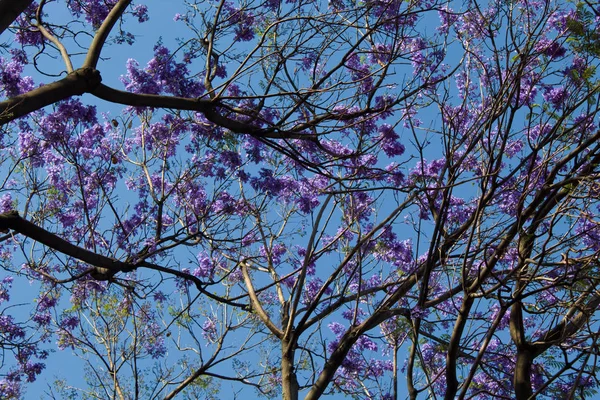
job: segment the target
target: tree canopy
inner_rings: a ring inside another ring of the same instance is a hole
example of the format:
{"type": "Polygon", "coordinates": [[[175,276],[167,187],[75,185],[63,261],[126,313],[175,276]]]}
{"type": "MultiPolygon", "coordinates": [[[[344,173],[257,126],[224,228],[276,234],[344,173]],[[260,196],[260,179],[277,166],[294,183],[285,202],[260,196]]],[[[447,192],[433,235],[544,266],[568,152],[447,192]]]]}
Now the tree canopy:
{"type": "Polygon", "coordinates": [[[292,400],[339,396],[358,399],[587,398],[598,391],[600,278],[600,153],[599,105],[600,5],[590,2],[551,0],[365,0],[202,0],[170,1],[168,7],[127,0],[0,0],[0,331],[0,398],[20,398],[42,380],[47,398],[125,399],[232,398],[247,396],[292,400]],[[111,57],[148,44],[153,57],[116,64],[111,57]],[[82,374],[52,376],[57,358],[71,357],[82,374]],[[172,13],[172,26],[152,25],[153,6],[172,13]],[[149,44],[142,32],[161,29],[161,39],[149,44]]]}

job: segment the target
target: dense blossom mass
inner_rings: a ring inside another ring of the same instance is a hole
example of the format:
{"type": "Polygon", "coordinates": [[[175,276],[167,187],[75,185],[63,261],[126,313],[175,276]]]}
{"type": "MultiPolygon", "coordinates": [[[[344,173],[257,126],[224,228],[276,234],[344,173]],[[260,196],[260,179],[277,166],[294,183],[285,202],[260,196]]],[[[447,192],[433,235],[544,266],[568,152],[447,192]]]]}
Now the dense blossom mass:
{"type": "Polygon", "coordinates": [[[0,397],[9,399],[44,392],[55,398],[234,398],[230,395],[307,400],[335,394],[358,399],[475,398],[557,399],[588,398],[597,392],[600,286],[600,154],[599,105],[600,7],[591,2],[540,1],[332,0],[203,0],[144,5],[127,0],[0,1],[0,345],[0,397]],[[67,357],[72,370],[52,368],[67,357]]]}

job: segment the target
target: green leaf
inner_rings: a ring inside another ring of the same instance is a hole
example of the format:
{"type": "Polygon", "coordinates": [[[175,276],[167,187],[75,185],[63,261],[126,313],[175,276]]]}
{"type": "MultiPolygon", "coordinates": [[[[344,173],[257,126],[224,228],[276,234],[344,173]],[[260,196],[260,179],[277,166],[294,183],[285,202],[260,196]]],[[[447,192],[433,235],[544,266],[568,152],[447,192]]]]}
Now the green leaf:
{"type": "Polygon", "coordinates": [[[572,19],[567,19],[567,22],[566,22],[568,30],[576,35],[580,36],[584,36],[585,34],[585,28],[582,22],[572,19]]]}

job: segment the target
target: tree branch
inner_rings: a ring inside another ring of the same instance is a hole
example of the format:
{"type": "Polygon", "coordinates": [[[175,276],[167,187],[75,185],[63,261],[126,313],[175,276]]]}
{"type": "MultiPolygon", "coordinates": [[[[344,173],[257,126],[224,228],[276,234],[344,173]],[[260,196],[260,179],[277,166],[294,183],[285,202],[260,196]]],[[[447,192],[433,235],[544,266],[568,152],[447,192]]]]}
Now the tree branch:
{"type": "Polygon", "coordinates": [[[99,71],[91,68],[80,68],[67,75],[65,78],[46,85],[41,86],[26,93],[4,101],[0,102],[0,125],[5,124],[15,119],[75,95],[81,95],[92,90],[101,83],[101,77],[99,71]]]}
{"type": "Polygon", "coordinates": [[[0,34],[2,34],[10,25],[34,0],[0,0],[0,34]]]}
{"type": "Polygon", "coordinates": [[[112,9],[96,33],[90,46],[85,60],[83,64],[83,67],[96,68],[104,44],[116,22],[122,15],[127,7],[131,2],[131,0],[120,0],[112,9]]]}
{"type": "Polygon", "coordinates": [[[281,339],[283,336],[283,331],[276,326],[272,321],[262,306],[256,295],[250,276],[248,272],[248,266],[245,261],[241,261],[240,264],[242,271],[245,283],[248,289],[248,293],[250,298],[250,301],[252,308],[267,327],[277,338],[281,339]]]}
{"type": "Polygon", "coordinates": [[[197,99],[169,96],[134,93],[118,90],[100,83],[91,94],[104,100],[114,103],[137,107],[145,107],[162,108],[182,110],[197,111],[203,113],[208,120],[235,133],[248,134],[263,138],[282,139],[280,138],[295,139],[307,139],[316,140],[315,136],[302,133],[285,131],[280,131],[274,128],[268,129],[259,128],[250,124],[232,119],[222,115],[217,112],[218,103],[207,99],[197,99]]]}
{"type": "Polygon", "coordinates": [[[542,335],[542,339],[533,343],[535,357],[541,354],[553,345],[564,342],[569,337],[576,333],[583,328],[600,305],[600,293],[594,286],[590,286],[584,295],[583,295],[571,306],[562,320],[553,328],[542,335]]]}
{"type": "Polygon", "coordinates": [[[132,265],[95,253],[81,247],[72,244],[50,232],[21,217],[16,210],[0,214],[0,231],[6,232],[10,229],[41,243],[61,253],[75,258],[95,267],[108,270],[112,274],[119,272],[127,272],[133,269],[132,265]]]}

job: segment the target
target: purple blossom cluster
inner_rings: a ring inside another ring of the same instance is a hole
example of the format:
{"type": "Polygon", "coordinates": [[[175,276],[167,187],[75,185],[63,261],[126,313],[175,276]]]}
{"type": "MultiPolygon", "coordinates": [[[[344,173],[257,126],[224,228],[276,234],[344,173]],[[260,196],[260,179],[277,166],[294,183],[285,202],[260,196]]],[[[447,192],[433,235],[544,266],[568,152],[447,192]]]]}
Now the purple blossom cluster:
{"type": "Polygon", "coordinates": [[[13,317],[9,315],[0,315],[0,331],[4,340],[9,343],[14,342],[25,337],[25,331],[22,327],[18,325],[13,317]]]}
{"type": "Polygon", "coordinates": [[[143,344],[145,350],[152,359],[158,359],[164,357],[167,353],[167,349],[163,333],[163,328],[159,326],[156,321],[153,320],[143,324],[143,331],[141,334],[141,341],[143,344]]]}
{"type": "Polygon", "coordinates": [[[584,247],[592,250],[596,251],[600,250],[600,225],[591,214],[583,214],[577,219],[577,224],[575,228],[575,232],[581,240],[584,247]]]}
{"type": "MultiPolygon", "coordinates": [[[[45,363],[41,362],[48,357],[48,353],[38,348],[39,343],[28,337],[24,326],[16,321],[14,317],[7,314],[7,307],[0,314],[0,339],[2,343],[2,348],[5,353],[4,366],[8,368],[9,363],[6,351],[12,351],[16,364],[6,371],[0,381],[0,397],[5,398],[16,398],[21,396],[25,384],[34,382],[39,374],[45,369],[45,363]]],[[[13,277],[4,277],[0,283],[0,305],[10,300],[9,290],[11,289],[13,281],[13,277]]]]}
{"type": "MultiPolygon", "coordinates": [[[[393,370],[392,362],[388,360],[384,360],[373,358],[367,355],[373,352],[378,352],[378,346],[372,339],[365,335],[361,335],[346,356],[341,366],[336,373],[334,380],[336,385],[346,391],[354,391],[358,389],[362,381],[372,379],[377,379],[383,376],[384,374],[393,370]]],[[[328,325],[329,328],[336,337],[336,339],[328,343],[328,351],[333,351],[346,331],[346,327],[342,324],[337,322],[333,322],[328,325]]],[[[351,311],[350,315],[354,315],[351,311]]]]}
{"type": "Polygon", "coordinates": [[[102,23],[106,18],[108,14],[117,2],[117,0],[68,0],[67,5],[73,14],[77,17],[83,15],[87,22],[91,23],[95,29],[99,28],[102,23]]]}
{"type": "Polygon", "coordinates": [[[437,29],[440,33],[444,35],[448,34],[450,29],[458,19],[458,14],[454,12],[451,8],[446,7],[438,12],[440,20],[440,25],[437,29]]]}
{"type": "Polygon", "coordinates": [[[537,42],[535,46],[536,50],[548,57],[552,59],[563,57],[566,53],[567,50],[558,42],[554,40],[547,38],[542,38],[537,42]]]}
{"type": "Polygon", "coordinates": [[[211,318],[207,318],[202,325],[202,335],[207,342],[207,346],[210,343],[214,343],[217,339],[217,329],[216,325],[215,320],[211,318]]]}
{"type": "Polygon", "coordinates": [[[564,103],[568,96],[567,88],[561,86],[557,87],[553,87],[549,86],[544,88],[544,92],[542,95],[545,101],[553,105],[554,108],[561,108],[564,104],[564,103]]]}
{"type": "MultiPolygon", "coordinates": [[[[303,302],[306,304],[311,304],[314,300],[318,298],[317,295],[322,291],[323,295],[327,296],[332,294],[333,292],[332,288],[329,285],[324,287],[325,283],[321,278],[317,277],[312,277],[306,281],[304,288],[303,295],[303,302]]],[[[321,298],[318,299],[322,300],[321,298]]]]}
{"type": "Polygon", "coordinates": [[[84,280],[78,280],[73,286],[71,290],[71,294],[70,301],[75,307],[82,307],[88,299],[89,297],[99,293],[106,292],[108,284],[105,282],[101,282],[88,278],[84,280]]]}
{"type": "Polygon", "coordinates": [[[192,272],[193,275],[200,278],[212,278],[215,271],[215,264],[212,259],[206,252],[202,251],[197,256],[198,263],[198,267],[192,272]]]}
{"type": "Polygon", "coordinates": [[[398,141],[399,136],[390,125],[386,124],[382,124],[379,128],[381,143],[382,148],[386,155],[390,157],[401,156],[405,151],[405,146],[398,141]]]}
{"type": "Polygon", "coordinates": [[[392,49],[390,45],[381,43],[377,43],[372,46],[372,49],[368,56],[368,61],[372,64],[378,64],[382,66],[386,65],[391,61],[392,49]]]}
{"type": "Polygon", "coordinates": [[[373,78],[371,74],[370,65],[361,61],[358,55],[353,54],[348,57],[346,63],[346,67],[350,73],[353,82],[357,84],[361,93],[366,93],[370,92],[373,88],[373,78]]]}
{"type": "Polygon", "coordinates": [[[413,255],[412,241],[410,239],[404,240],[399,240],[396,234],[391,227],[385,227],[382,231],[377,240],[374,251],[374,258],[390,263],[405,273],[411,273],[415,265],[413,255]]]}
{"type": "Polygon", "coordinates": [[[64,350],[68,348],[74,349],[77,342],[77,335],[74,331],[79,325],[80,321],[78,316],[73,313],[65,312],[62,316],[59,322],[58,327],[57,342],[57,346],[60,350],[64,350]]]}
{"type": "Polygon", "coordinates": [[[6,193],[1,196],[0,197],[0,213],[5,213],[14,209],[14,205],[11,193],[6,193]]]}
{"type": "Polygon", "coordinates": [[[127,147],[138,147],[143,146],[148,150],[162,153],[167,157],[173,157],[180,142],[181,136],[184,130],[184,122],[180,119],[175,117],[170,114],[166,114],[161,117],[162,121],[149,124],[148,126],[141,126],[135,129],[133,137],[127,143],[127,147]]]}
{"type": "Polygon", "coordinates": [[[154,48],[154,57],[149,61],[144,69],[139,68],[138,62],[133,59],[129,59],[127,63],[127,75],[120,78],[127,90],[134,93],[151,94],[160,94],[165,93],[181,97],[196,98],[201,96],[205,90],[202,84],[195,79],[190,78],[188,66],[186,63],[177,63],[173,54],[162,43],[158,43],[154,48]]]}
{"type": "Polygon", "coordinates": [[[44,38],[41,32],[36,28],[30,27],[29,20],[35,17],[37,8],[39,6],[38,2],[34,1],[28,5],[23,13],[15,20],[17,29],[15,35],[15,42],[25,46],[39,46],[43,44],[44,38]]]}
{"type": "Polygon", "coordinates": [[[568,28],[568,20],[577,21],[577,17],[576,12],[573,8],[569,10],[558,10],[552,13],[548,18],[548,23],[547,21],[548,26],[552,28],[556,31],[560,33],[564,33],[568,28]]]}
{"type": "MultiPolygon", "coordinates": [[[[98,29],[104,21],[113,7],[117,4],[117,0],[67,0],[67,6],[74,17],[79,17],[83,16],[88,23],[91,24],[94,29],[98,29]]],[[[137,20],[140,24],[149,20],[148,9],[146,5],[132,5],[130,12],[137,20]]],[[[123,32],[117,39],[119,42],[130,41],[125,39],[131,35],[126,32],[123,32]]]]}
{"type": "Polygon", "coordinates": [[[17,58],[12,58],[10,61],[0,57],[0,93],[2,93],[8,98],[16,96],[27,92],[33,89],[34,85],[32,78],[28,76],[24,77],[21,76],[24,66],[24,61],[17,58]]]}
{"type": "MultiPolygon", "coordinates": [[[[386,28],[391,30],[403,28],[409,28],[415,25],[419,18],[418,13],[410,12],[404,12],[406,11],[410,11],[410,9],[403,9],[404,3],[399,0],[374,0],[369,2],[372,7],[372,16],[375,18],[380,18],[385,23],[382,25],[386,28]]],[[[421,1],[414,2],[409,6],[416,8],[423,5],[421,1]]]]}
{"type": "Polygon", "coordinates": [[[231,2],[225,1],[223,8],[226,18],[234,27],[234,41],[240,41],[245,42],[250,41],[255,38],[255,33],[254,29],[256,21],[255,15],[247,9],[235,7],[231,2]]]}
{"type": "Polygon", "coordinates": [[[304,178],[297,179],[289,175],[277,176],[274,170],[267,168],[262,168],[257,176],[250,178],[249,182],[256,192],[267,194],[265,195],[278,198],[289,204],[294,203],[302,213],[307,214],[320,204],[319,197],[320,193],[327,187],[327,180],[322,177],[304,178]]]}

